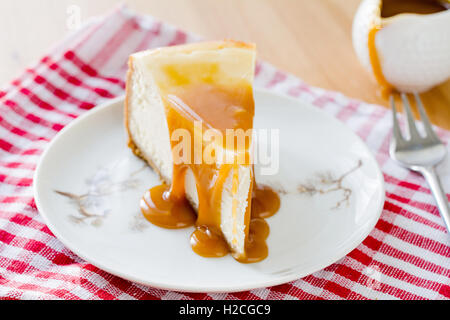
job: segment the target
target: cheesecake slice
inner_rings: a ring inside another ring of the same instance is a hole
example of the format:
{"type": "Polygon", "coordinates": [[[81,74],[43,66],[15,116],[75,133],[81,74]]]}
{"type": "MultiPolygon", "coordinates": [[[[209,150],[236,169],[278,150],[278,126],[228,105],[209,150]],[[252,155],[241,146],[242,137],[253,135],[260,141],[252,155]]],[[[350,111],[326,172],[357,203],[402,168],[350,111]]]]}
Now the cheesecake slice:
{"type": "Polygon", "coordinates": [[[217,41],[169,47],[136,53],[130,56],[125,105],[125,119],[129,140],[129,146],[135,154],[144,159],[159,175],[163,184],[149,190],[141,201],[141,209],[148,220],[161,227],[180,228],[195,224],[196,228],[191,237],[191,244],[195,252],[204,256],[222,256],[230,251],[237,260],[246,260],[247,253],[251,215],[252,192],[254,185],[251,130],[253,126],[254,106],[252,85],[255,65],[255,45],[233,41],[217,41]]]}

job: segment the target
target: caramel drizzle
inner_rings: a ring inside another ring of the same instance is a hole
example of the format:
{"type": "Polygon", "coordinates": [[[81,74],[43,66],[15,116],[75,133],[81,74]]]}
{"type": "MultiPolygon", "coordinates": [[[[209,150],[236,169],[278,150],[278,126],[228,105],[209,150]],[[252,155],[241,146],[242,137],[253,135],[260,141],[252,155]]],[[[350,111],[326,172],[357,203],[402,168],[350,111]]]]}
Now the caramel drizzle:
{"type": "Polygon", "coordinates": [[[368,42],[369,56],[373,74],[377,82],[381,87],[381,93],[383,97],[387,98],[394,88],[386,79],[383,73],[381,64],[375,41],[376,34],[381,30],[381,26],[375,26],[369,31],[368,38],[368,42]]]}

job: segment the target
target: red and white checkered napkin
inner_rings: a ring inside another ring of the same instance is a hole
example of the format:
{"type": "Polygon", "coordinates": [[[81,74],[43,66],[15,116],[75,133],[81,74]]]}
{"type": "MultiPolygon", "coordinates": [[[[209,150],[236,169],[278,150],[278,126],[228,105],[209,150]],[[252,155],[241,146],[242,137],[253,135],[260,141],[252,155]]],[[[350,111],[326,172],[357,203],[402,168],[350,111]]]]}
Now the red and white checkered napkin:
{"type": "MultiPolygon", "coordinates": [[[[66,248],[53,235],[44,223],[35,206],[32,189],[32,177],[42,151],[59,130],[75,118],[93,107],[123,93],[127,58],[130,53],[148,48],[171,45],[197,40],[197,38],[151,18],[134,15],[121,7],[103,18],[91,21],[62,42],[36,64],[0,92],[0,297],[16,299],[179,299],[388,299],[450,299],[450,237],[445,228],[426,183],[421,177],[399,167],[389,159],[388,150],[391,115],[387,109],[347,98],[340,94],[311,87],[294,77],[280,71],[265,63],[258,63],[256,73],[256,85],[307,101],[340,119],[366,142],[381,166],[386,184],[386,200],[381,218],[372,232],[356,249],[336,263],[314,274],[287,284],[240,293],[226,294],[187,294],[171,292],[138,285],[107,273],[82,260],[66,248]]],[[[450,165],[449,161],[439,169],[445,189],[450,191],[450,165]]],[[[440,137],[446,142],[450,142],[450,131],[439,130],[440,137]]]]}

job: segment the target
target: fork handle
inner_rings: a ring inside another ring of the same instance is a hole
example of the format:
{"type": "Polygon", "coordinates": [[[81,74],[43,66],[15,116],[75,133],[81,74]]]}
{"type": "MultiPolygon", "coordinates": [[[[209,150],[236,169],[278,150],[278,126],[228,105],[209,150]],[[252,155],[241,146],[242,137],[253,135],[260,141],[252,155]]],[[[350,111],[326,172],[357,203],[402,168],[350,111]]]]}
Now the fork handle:
{"type": "Polygon", "coordinates": [[[442,186],[439,178],[436,172],[434,167],[424,167],[419,170],[427,181],[436,200],[439,210],[447,228],[449,234],[450,232],[450,210],[448,201],[445,193],[442,186]]]}

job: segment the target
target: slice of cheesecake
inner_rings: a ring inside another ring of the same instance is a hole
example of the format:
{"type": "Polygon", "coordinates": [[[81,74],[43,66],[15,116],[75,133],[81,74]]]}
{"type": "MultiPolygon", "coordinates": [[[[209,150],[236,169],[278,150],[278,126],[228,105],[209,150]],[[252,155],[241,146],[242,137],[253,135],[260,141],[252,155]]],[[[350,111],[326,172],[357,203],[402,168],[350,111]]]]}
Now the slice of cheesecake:
{"type": "Polygon", "coordinates": [[[221,256],[230,250],[236,259],[245,259],[249,229],[253,181],[253,167],[251,163],[252,141],[250,132],[253,127],[254,104],[252,86],[255,63],[255,48],[253,44],[231,41],[218,41],[177,46],[136,53],[130,57],[126,91],[125,116],[130,148],[143,159],[160,175],[163,185],[151,189],[141,201],[141,207],[145,216],[153,223],[166,228],[180,228],[194,223],[197,227],[190,239],[195,252],[205,256],[221,256]],[[236,131],[230,132],[228,128],[244,132],[244,141],[232,137],[236,131]],[[193,218],[187,205],[188,201],[197,214],[193,218]],[[191,146],[190,151],[183,147],[186,142],[191,146]]]}

